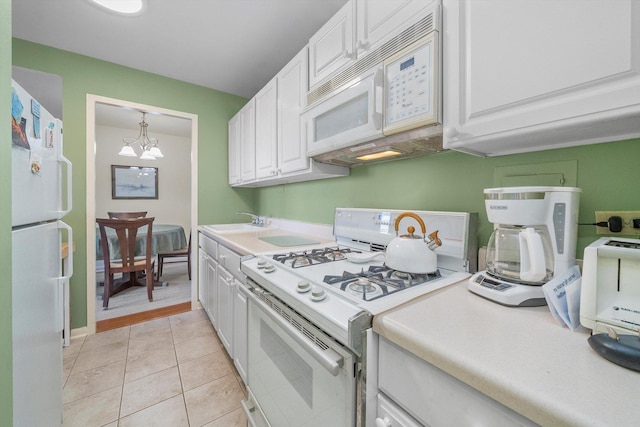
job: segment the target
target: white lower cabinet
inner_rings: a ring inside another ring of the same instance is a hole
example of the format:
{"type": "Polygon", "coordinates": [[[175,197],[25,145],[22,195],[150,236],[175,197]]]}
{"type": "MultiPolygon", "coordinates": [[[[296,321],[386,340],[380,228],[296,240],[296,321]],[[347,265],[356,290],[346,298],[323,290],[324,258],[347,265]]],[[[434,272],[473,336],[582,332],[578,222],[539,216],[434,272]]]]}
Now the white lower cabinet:
{"type": "Polygon", "coordinates": [[[244,275],[240,269],[241,256],[221,243],[215,241],[202,233],[199,233],[199,283],[198,296],[201,303],[216,331],[226,351],[233,360],[240,377],[246,384],[247,378],[247,292],[244,275]]]}
{"type": "Polygon", "coordinates": [[[217,270],[218,264],[213,258],[209,258],[207,266],[207,284],[206,282],[207,290],[206,292],[207,296],[207,312],[214,327],[218,327],[218,277],[217,270]]]}
{"type": "Polygon", "coordinates": [[[233,332],[234,354],[234,364],[242,380],[247,384],[247,368],[248,358],[247,345],[248,325],[247,321],[248,311],[248,305],[247,292],[249,292],[243,284],[236,280],[235,283],[233,332]]]}
{"type": "Polygon", "coordinates": [[[199,254],[198,275],[199,281],[198,297],[202,306],[213,325],[217,326],[218,307],[217,288],[217,263],[218,243],[201,233],[199,235],[199,254]]]}
{"type": "Polygon", "coordinates": [[[390,399],[381,393],[378,395],[377,414],[376,421],[375,423],[376,427],[422,427],[421,424],[412,417],[390,399]]]}
{"type": "Polygon", "coordinates": [[[199,257],[198,268],[198,299],[206,313],[207,309],[206,308],[207,294],[207,288],[205,285],[208,279],[207,274],[208,256],[205,251],[201,247],[198,250],[199,257]]]}
{"type": "Polygon", "coordinates": [[[218,265],[218,324],[217,333],[228,354],[233,358],[233,314],[234,292],[234,280],[232,275],[222,266],[218,265]]]}
{"type": "Polygon", "coordinates": [[[535,426],[536,424],[482,393],[400,347],[381,337],[379,341],[379,357],[378,386],[380,390],[376,426],[440,426],[470,427],[475,426],[535,426]]]}

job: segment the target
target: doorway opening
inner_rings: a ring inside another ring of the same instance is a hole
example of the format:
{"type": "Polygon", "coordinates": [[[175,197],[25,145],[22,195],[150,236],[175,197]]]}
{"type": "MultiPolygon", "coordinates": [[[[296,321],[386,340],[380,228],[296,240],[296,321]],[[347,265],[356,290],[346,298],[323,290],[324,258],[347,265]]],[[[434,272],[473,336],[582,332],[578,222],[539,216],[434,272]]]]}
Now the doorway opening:
{"type": "MultiPolygon", "coordinates": [[[[87,99],[87,141],[93,142],[93,146],[87,148],[86,171],[87,199],[86,213],[87,225],[87,333],[96,333],[96,322],[117,322],[136,315],[142,319],[171,305],[190,303],[191,307],[197,306],[197,274],[192,270],[192,280],[188,279],[186,262],[165,264],[159,283],[165,285],[154,288],[154,302],[146,300],[146,290],[133,288],[110,298],[108,309],[103,310],[101,297],[104,266],[100,253],[99,233],[95,226],[97,217],[106,217],[108,211],[147,211],[149,216],[155,217],[154,230],[162,224],[167,229],[184,229],[185,238],[197,231],[197,115],[88,94],[87,99]],[[141,198],[119,198],[114,196],[112,174],[113,166],[133,166],[157,169],[157,199],[141,198]],[[153,161],[117,155],[123,145],[123,137],[134,137],[140,132],[141,113],[145,113],[149,136],[156,138],[165,157],[153,161]],[[136,298],[136,293],[144,294],[142,298],[136,298]]],[[[192,248],[191,261],[196,265],[192,248]]]]}

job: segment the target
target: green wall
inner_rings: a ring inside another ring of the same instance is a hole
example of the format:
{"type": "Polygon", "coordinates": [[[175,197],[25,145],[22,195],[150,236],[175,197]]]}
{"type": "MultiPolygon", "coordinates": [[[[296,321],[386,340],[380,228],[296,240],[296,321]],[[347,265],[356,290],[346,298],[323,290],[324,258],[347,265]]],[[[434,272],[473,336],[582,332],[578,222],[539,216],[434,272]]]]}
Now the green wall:
{"type": "MultiPolygon", "coordinates": [[[[485,245],[492,230],[484,209],[483,189],[494,187],[494,168],[501,167],[570,161],[577,161],[577,186],[582,189],[579,219],[581,223],[594,223],[596,210],[640,210],[640,166],[640,140],[625,141],[515,155],[486,158],[482,158],[451,151],[428,156],[354,168],[348,177],[270,187],[257,190],[256,205],[262,215],[323,223],[333,223],[333,212],[336,207],[361,207],[418,210],[441,210],[479,212],[479,244],[485,245]]],[[[578,247],[577,257],[581,258],[584,247],[598,238],[594,226],[579,226],[578,247]]]]}
{"type": "Polygon", "coordinates": [[[11,79],[11,0],[0,0],[0,100],[0,116],[8,119],[0,121],[0,254],[0,270],[4,279],[0,282],[0,426],[12,426],[12,411],[13,407],[12,392],[12,323],[11,272],[11,243],[11,131],[9,119],[10,115],[11,79]]]}
{"type": "Polygon", "coordinates": [[[228,156],[227,133],[227,121],[246,103],[246,99],[217,91],[60,50],[13,38],[13,65],[60,75],[63,79],[64,154],[73,162],[73,211],[63,219],[74,228],[75,251],[74,274],[71,281],[71,302],[72,328],[78,328],[86,325],[86,179],[86,150],[93,147],[92,141],[86,141],[86,95],[91,94],[151,105],[198,115],[199,130],[198,135],[198,223],[232,222],[237,210],[254,210],[254,191],[245,189],[235,190],[228,186],[227,160],[228,156]]]}
{"type": "MultiPolygon", "coordinates": [[[[238,97],[82,56],[19,40],[13,40],[13,63],[17,65],[63,76],[64,91],[65,153],[74,164],[74,209],[67,219],[74,228],[76,244],[76,272],[72,281],[72,311],[74,328],[86,325],[85,210],[85,95],[89,93],[198,114],[199,118],[199,224],[238,221],[233,212],[239,209],[255,211],[263,215],[323,223],[332,223],[334,207],[359,207],[467,211],[480,213],[480,244],[485,244],[491,231],[484,209],[482,189],[495,186],[494,175],[496,168],[512,166],[572,161],[577,163],[577,186],[583,189],[580,207],[580,222],[594,222],[594,210],[640,210],[639,192],[635,186],[640,180],[640,169],[636,164],[640,157],[640,141],[634,140],[492,158],[480,158],[451,151],[429,156],[355,168],[348,177],[254,189],[231,190],[227,184],[227,121],[247,100],[238,97]]],[[[583,248],[597,238],[594,227],[582,225],[579,229],[578,256],[582,253],[583,248]]]]}

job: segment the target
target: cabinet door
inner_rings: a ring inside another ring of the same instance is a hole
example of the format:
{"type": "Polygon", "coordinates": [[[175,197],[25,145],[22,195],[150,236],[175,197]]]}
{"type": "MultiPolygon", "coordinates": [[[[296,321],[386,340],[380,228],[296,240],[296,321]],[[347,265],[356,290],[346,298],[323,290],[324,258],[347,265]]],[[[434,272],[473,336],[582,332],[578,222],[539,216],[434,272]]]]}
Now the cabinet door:
{"type": "Polygon", "coordinates": [[[207,289],[206,293],[207,303],[209,317],[214,328],[218,329],[218,306],[219,302],[217,293],[218,289],[218,282],[217,263],[209,256],[207,264],[207,289]]]}
{"type": "Polygon", "coordinates": [[[229,355],[233,358],[233,312],[234,296],[233,292],[234,282],[233,276],[225,269],[218,265],[218,287],[217,291],[218,301],[218,325],[217,329],[218,335],[229,355]]]}
{"type": "Polygon", "coordinates": [[[354,14],[353,10],[354,6],[353,0],[350,0],[328,21],[309,39],[309,82],[312,89],[320,82],[347,64],[355,60],[354,43],[354,14]]]}
{"type": "Polygon", "coordinates": [[[234,364],[242,380],[247,384],[247,364],[248,360],[247,345],[247,337],[248,331],[247,316],[248,302],[246,292],[248,292],[240,282],[235,280],[234,303],[233,339],[234,357],[234,364]]]}
{"type": "Polygon", "coordinates": [[[445,112],[444,147],[484,155],[497,155],[622,139],[640,134],[640,2],[632,0],[609,1],[605,0],[588,1],[568,0],[539,3],[526,0],[496,0],[489,2],[444,0],[444,68],[445,84],[444,88],[445,112]]]}
{"type": "Polygon", "coordinates": [[[232,185],[240,183],[240,147],[239,132],[240,116],[239,113],[231,119],[228,124],[228,155],[229,159],[228,163],[229,175],[229,184],[232,185]]]}
{"type": "Polygon", "coordinates": [[[204,310],[208,313],[208,301],[207,297],[208,283],[208,267],[208,257],[205,251],[199,248],[198,253],[199,253],[198,276],[198,298],[204,310]]]}
{"type": "Polygon", "coordinates": [[[240,127],[239,131],[240,139],[240,174],[242,183],[253,181],[256,177],[255,164],[255,99],[252,99],[240,112],[240,127]]]}
{"type": "Polygon", "coordinates": [[[255,95],[256,108],[255,112],[256,116],[256,131],[255,146],[256,176],[258,179],[271,177],[277,174],[277,94],[278,90],[277,79],[274,78],[255,95]]]}
{"type": "Polygon", "coordinates": [[[308,60],[308,51],[306,47],[286,65],[277,76],[278,82],[278,161],[281,174],[303,170],[309,168],[309,160],[306,155],[306,142],[301,126],[301,119],[300,115],[305,105],[305,99],[308,82],[307,76],[308,60]]]}
{"type": "Polygon", "coordinates": [[[430,6],[434,4],[434,0],[357,0],[356,13],[356,23],[357,38],[356,44],[358,59],[388,40],[422,17],[430,6]]]}

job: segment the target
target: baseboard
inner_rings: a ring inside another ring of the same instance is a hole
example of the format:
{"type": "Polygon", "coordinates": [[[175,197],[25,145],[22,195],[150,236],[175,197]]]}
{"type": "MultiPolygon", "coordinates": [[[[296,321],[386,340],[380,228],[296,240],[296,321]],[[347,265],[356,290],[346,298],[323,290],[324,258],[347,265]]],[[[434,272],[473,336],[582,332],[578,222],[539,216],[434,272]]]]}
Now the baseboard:
{"type": "Polygon", "coordinates": [[[85,336],[88,335],[88,329],[85,325],[85,327],[75,328],[76,329],[71,329],[70,334],[70,338],[72,339],[85,336]]]}
{"type": "Polygon", "coordinates": [[[166,317],[192,310],[191,302],[183,303],[142,312],[100,321],[96,322],[96,333],[144,322],[158,318],[166,317]]]}

